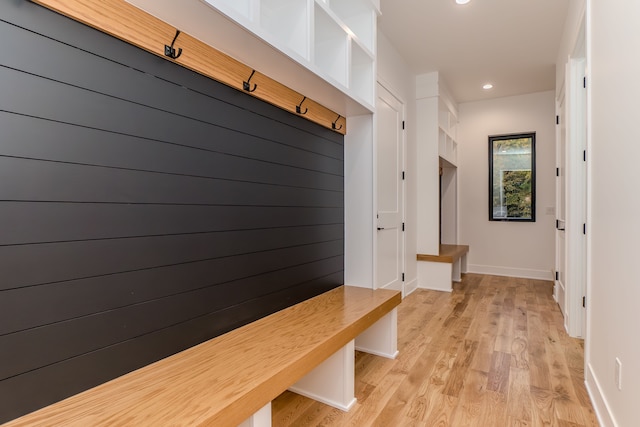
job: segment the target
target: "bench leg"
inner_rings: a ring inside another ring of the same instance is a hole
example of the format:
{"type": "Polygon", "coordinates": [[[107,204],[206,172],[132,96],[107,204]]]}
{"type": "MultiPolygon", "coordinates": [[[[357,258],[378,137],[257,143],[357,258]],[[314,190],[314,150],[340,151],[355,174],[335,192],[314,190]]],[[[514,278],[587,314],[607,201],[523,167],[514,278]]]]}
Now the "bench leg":
{"type": "Polygon", "coordinates": [[[272,419],[271,414],[271,402],[270,402],[255,413],[249,418],[239,425],[238,427],[271,427],[271,423],[272,419]]]}
{"type": "Polygon", "coordinates": [[[392,359],[395,359],[398,354],[397,343],[397,308],[394,309],[362,333],[355,339],[355,347],[357,350],[392,359]]]}
{"type": "Polygon", "coordinates": [[[453,275],[452,280],[456,282],[461,282],[462,278],[461,279],[461,274],[467,272],[467,256],[468,255],[464,254],[454,263],[453,268],[453,275]]]}
{"type": "Polygon", "coordinates": [[[439,291],[452,292],[452,263],[446,263],[423,261],[418,261],[418,268],[419,288],[428,289],[439,291]]]}
{"type": "Polygon", "coordinates": [[[354,342],[353,340],[344,347],[331,356],[300,380],[288,389],[294,392],[329,405],[347,412],[356,402],[354,391],[355,371],[355,357],[354,342]]]}
{"type": "Polygon", "coordinates": [[[461,258],[460,258],[453,262],[452,269],[452,281],[457,282],[461,282],[461,258]]]}

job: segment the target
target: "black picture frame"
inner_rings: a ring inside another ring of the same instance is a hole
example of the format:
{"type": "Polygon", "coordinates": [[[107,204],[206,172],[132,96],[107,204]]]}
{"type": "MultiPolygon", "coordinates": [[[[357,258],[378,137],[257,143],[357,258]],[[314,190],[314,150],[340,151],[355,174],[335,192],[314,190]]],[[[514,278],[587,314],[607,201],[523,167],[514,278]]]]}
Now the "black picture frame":
{"type": "Polygon", "coordinates": [[[536,132],[531,132],[513,134],[493,135],[488,137],[489,180],[488,191],[488,212],[490,221],[524,222],[536,222],[536,132]]]}

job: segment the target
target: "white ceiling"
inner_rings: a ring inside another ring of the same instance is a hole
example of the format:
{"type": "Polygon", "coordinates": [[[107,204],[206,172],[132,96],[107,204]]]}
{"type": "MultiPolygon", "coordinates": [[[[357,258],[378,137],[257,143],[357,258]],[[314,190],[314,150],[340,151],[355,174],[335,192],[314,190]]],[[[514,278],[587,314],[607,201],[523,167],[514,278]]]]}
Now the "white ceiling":
{"type": "Polygon", "coordinates": [[[569,2],[569,0],[471,0],[467,5],[457,5],[454,0],[381,0],[382,15],[378,22],[379,28],[405,59],[416,75],[438,70],[457,102],[463,102],[551,90],[555,88],[555,64],[569,2]],[[489,91],[482,90],[482,85],[488,82],[494,83],[494,88],[489,91]]]}

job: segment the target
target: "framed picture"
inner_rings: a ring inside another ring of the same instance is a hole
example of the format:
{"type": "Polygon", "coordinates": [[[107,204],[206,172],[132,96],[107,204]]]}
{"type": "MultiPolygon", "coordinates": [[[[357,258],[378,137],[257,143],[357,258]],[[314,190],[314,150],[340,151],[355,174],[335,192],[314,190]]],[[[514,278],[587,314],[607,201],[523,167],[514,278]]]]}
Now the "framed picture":
{"type": "Polygon", "coordinates": [[[535,145],[536,133],[530,133],[489,136],[489,221],[518,221],[535,222],[535,201],[536,197],[535,186],[535,145]]]}

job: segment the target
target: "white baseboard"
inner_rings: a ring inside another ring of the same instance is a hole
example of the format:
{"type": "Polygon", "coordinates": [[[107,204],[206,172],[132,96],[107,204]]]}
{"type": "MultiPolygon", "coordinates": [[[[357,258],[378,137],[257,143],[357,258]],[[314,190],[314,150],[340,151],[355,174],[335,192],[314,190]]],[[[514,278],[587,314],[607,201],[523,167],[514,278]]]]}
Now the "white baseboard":
{"type": "Polygon", "coordinates": [[[420,285],[419,287],[420,289],[437,291],[444,292],[452,293],[453,291],[452,287],[451,289],[449,289],[441,288],[433,286],[425,285],[426,286],[420,285]]]}
{"type": "Polygon", "coordinates": [[[357,399],[354,396],[349,402],[345,403],[339,402],[314,393],[309,391],[297,388],[295,385],[288,388],[288,390],[301,395],[308,398],[325,404],[338,409],[342,410],[343,412],[347,412],[357,403],[357,399]]]}
{"type": "Polygon", "coordinates": [[[393,360],[396,359],[399,354],[399,352],[397,349],[395,353],[387,353],[365,347],[357,346],[356,344],[355,349],[356,350],[362,352],[371,354],[389,359],[393,360]]]}
{"type": "Polygon", "coordinates": [[[415,278],[414,279],[409,281],[405,283],[404,289],[404,293],[403,298],[406,297],[415,291],[418,287],[418,280],[419,279],[415,278]]]}
{"type": "Polygon", "coordinates": [[[467,272],[472,273],[493,275],[533,279],[544,280],[553,280],[553,274],[551,270],[540,270],[516,268],[507,267],[491,266],[469,264],[467,267],[467,272]]]}
{"type": "Polygon", "coordinates": [[[591,365],[588,363],[586,373],[585,384],[599,422],[602,427],[619,427],[612,414],[609,406],[594,372],[591,365]]]}

